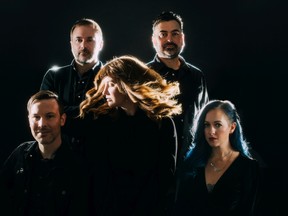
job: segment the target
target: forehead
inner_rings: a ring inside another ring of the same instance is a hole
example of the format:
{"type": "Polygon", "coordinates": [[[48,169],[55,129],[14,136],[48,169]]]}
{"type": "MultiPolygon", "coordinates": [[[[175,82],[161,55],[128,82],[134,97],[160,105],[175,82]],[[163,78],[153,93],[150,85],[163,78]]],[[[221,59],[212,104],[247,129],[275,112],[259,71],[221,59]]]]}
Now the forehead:
{"type": "Polygon", "coordinates": [[[94,29],[92,25],[83,25],[79,26],[76,26],[71,36],[74,37],[95,37],[96,33],[97,33],[95,27],[94,29]]]}
{"type": "Polygon", "coordinates": [[[180,26],[178,22],[174,20],[169,20],[171,21],[163,21],[159,23],[159,24],[155,26],[154,31],[173,31],[178,30],[178,31],[182,30],[180,28],[180,26]]]}
{"type": "Polygon", "coordinates": [[[229,121],[229,119],[227,115],[225,114],[223,110],[219,108],[216,108],[211,110],[206,114],[205,121],[213,122],[211,121],[229,121]]]}
{"type": "Polygon", "coordinates": [[[40,100],[36,101],[32,104],[31,105],[30,110],[30,114],[42,114],[54,112],[52,113],[58,113],[59,111],[58,103],[57,103],[55,99],[43,99],[45,100],[40,100]]]}

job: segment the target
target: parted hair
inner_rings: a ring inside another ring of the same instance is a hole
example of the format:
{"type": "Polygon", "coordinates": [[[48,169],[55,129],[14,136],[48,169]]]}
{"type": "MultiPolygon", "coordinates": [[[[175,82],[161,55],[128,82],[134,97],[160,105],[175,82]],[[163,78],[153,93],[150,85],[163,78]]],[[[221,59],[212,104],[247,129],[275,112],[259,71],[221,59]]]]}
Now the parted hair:
{"type": "Polygon", "coordinates": [[[57,103],[59,108],[59,112],[61,116],[64,112],[64,107],[60,100],[59,99],[57,94],[49,90],[40,90],[31,96],[27,103],[27,110],[29,115],[31,107],[35,102],[37,102],[43,100],[54,99],[57,103]]]}
{"type": "Polygon", "coordinates": [[[97,22],[92,19],[88,18],[82,18],[78,20],[77,20],[73,25],[71,28],[70,33],[70,37],[72,36],[73,32],[77,26],[89,26],[91,25],[96,31],[99,36],[100,36],[100,37],[102,41],[103,35],[102,30],[100,26],[97,22]]]}

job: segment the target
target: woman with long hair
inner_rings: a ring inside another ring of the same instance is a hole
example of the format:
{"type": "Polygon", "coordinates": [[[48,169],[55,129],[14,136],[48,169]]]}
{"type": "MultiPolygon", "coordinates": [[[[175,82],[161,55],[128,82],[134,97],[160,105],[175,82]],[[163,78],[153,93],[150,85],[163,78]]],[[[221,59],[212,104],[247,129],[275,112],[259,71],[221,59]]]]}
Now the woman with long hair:
{"type": "MultiPolygon", "coordinates": [[[[105,123],[99,127],[102,132],[98,134],[100,136],[106,136],[102,140],[100,145],[106,146],[106,150],[102,153],[107,156],[105,162],[106,170],[108,174],[108,184],[106,192],[105,202],[104,215],[165,215],[167,210],[167,204],[170,197],[170,192],[173,191],[176,164],[177,140],[176,130],[172,117],[181,113],[182,109],[175,98],[179,93],[179,84],[176,82],[167,83],[156,71],[147,67],[142,61],[135,57],[131,56],[116,57],[109,61],[103,66],[95,77],[94,88],[90,89],[86,94],[86,99],[80,104],[80,117],[92,116],[93,119],[105,119],[105,123]]],[[[94,132],[95,139],[85,145],[95,145],[98,141],[97,131],[94,132]]]]}

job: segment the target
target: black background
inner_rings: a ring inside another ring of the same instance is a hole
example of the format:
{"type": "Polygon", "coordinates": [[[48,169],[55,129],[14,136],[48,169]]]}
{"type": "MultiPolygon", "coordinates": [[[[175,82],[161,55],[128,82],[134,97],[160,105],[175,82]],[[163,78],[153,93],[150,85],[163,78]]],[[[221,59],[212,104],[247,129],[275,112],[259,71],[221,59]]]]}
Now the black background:
{"type": "Polygon", "coordinates": [[[182,54],[187,61],[202,69],[206,76],[209,91],[210,99],[227,99],[235,103],[241,116],[244,133],[254,149],[260,154],[267,166],[267,171],[264,181],[265,188],[263,197],[263,214],[276,214],[284,207],[281,196],[287,194],[287,189],[285,175],[287,170],[287,137],[288,133],[286,101],[287,84],[287,9],[285,1],[260,0],[194,1],[183,0],[169,1],[100,1],[84,0],[80,1],[70,0],[2,0],[0,8],[1,38],[0,42],[1,54],[1,111],[2,115],[1,144],[1,163],[15,147],[24,141],[32,139],[27,119],[26,104],[30,96],[39,90],[40,84],[44,73],[53,65],[59,66],[69,64],[72,59],[69,40],[69,32],[72,25],[76,20],[85,17],[94,19],[101,25],[104,36],[104,48],[100,55],[100,59],[105,62],[115,56],[126,54],[133,54],[145,62],[151,61],[155,53],[151,43],[152,21],[162,10],[171,10],[181,15],[184,22],[184,30],[186,38],[186,46],[182,54]]]}

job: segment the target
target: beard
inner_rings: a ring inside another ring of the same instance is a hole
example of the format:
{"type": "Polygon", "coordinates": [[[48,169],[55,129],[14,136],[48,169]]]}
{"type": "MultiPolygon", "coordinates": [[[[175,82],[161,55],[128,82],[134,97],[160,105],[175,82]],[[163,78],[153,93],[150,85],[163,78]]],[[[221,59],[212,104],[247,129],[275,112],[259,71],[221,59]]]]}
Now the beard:
{"type": "Polygon", "coordinates": [[[163,55],[167,58],[173,59],[178,57],[182,50],[182,49],[178,47],[175,43],[170,42],[165,44],[164,44],[162,48],[163,52],[162,50],[163,55]]]}

